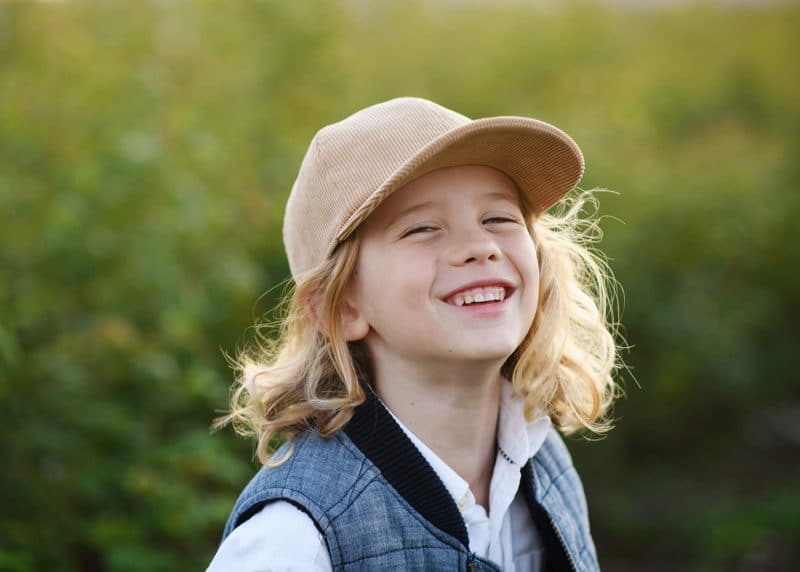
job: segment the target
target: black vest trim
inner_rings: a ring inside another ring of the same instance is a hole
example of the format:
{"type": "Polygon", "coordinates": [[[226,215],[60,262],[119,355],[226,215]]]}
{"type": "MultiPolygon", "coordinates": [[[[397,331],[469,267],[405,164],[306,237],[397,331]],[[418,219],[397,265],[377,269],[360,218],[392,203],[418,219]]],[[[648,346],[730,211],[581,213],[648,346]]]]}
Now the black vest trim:
{"type": "Polygon", "coordinates": [[[468,535],[464,521],[452,497],[435,472],[371,389],[366,387],[366,401],[356,409],[350,422],[343,429],[350,439],[381,472],[383,476],[416,511],[437,528],[460,541],[465,547],[469,547],[468,535]]]}

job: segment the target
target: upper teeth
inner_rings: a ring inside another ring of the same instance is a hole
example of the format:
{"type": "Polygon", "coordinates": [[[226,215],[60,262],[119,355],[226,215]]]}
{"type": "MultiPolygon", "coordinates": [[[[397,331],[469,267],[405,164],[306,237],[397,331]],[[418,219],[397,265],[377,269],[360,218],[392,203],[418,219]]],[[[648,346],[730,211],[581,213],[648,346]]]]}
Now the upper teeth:
{"type": "Polygon", "coordinates": [[[506,295],[506,289],[503,287],[493,287],[476,288],[460,292],[451,298],[451,301],[458,306],[467,305],[477,302],[494,301],[500,301],[504,299],[506,295]]]}

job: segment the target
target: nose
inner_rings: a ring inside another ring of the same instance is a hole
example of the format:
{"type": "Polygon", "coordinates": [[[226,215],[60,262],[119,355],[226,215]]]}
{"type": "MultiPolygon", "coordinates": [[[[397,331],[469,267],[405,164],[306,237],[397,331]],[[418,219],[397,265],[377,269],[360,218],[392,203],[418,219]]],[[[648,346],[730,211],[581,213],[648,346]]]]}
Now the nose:
{"type": "Polygon", "coordinates": [[[501,251],[493,237],[488,232],[481,228],[475,229],[463,230],[459,232],[451,233],[452,244],[450,250],[449,260],[452,265],[457,266],[461,266],[473,263],[483,263],[487,261],[496,261],[500,259],[502,255],[501,251]]]}

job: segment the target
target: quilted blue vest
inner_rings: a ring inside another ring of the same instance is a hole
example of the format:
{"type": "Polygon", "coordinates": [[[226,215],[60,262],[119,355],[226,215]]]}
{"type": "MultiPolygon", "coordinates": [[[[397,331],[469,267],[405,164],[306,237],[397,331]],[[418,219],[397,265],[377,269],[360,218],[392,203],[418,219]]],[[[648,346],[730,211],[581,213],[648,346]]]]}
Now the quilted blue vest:
{"type": "MultiPolygon", "coordinates": [[[[266,504],[279,500],[288,501],[302,510],[313,520],[326,542],[334,570],[345,571],[501,570],[497,565],[470,552],[467,530],[456,504],[439,478],[383,405],[371,392],[367,391],[367,399],[343,430],[326,439],[309,430],[293,440],[294,453],[284,464],[273,468],[263,467],[248,484],[238,499],[226,524],[223,539],[266,504]]],[[[593,572],[599,570],[595,548],[591,537],[583,488],[564,443],[556,431],[552,430],[539,451],[523,468],[521,487],[545,547],[545,571],[593,572]]]]}

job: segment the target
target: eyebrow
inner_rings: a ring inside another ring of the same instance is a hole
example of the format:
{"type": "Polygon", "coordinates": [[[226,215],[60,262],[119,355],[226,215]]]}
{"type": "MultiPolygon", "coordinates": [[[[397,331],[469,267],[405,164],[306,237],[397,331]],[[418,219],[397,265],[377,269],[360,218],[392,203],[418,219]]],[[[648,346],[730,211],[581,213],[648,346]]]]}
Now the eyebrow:
{"type": "Polygon", "coordinates": [[[495,191],[488,194],[483,198],[492,199],[503,200],[513,204],[519,207],[519,196],[515,193],[512,198],[507,192],[495,191]]]}
{"type": "Polygon", "coordinates": [[[404,217],[416,211],[423,210],[428,207],[435,203],[432,201],[425,201],[419,203],[413,204],[404,209],[391,218],[388,223],[384,228],[385,231],[395,224],[404,217]]]}
{"type": "MultiPolygon", "coordinates": [[[[422,210],[434,204],[434,201],[425,201],[413,204],[407,207],[391,218],[384,228],[385,231],[391,227],[404,217],[415,212],[422,210]]],[[[508,193],[500,191],[494,191],[483,196],[478,200],[501,200],[520,208],[519,200],[517,196],[511,197],[508,193]]]]}

